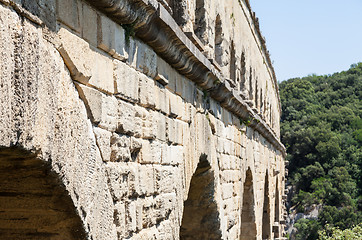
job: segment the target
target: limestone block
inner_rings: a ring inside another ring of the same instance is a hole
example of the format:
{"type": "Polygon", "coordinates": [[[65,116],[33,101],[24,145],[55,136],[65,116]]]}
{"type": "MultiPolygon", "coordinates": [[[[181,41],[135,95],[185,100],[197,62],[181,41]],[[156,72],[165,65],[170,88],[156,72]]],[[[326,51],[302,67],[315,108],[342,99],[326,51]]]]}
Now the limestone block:
{"type": "Polygon", "coordinates": [[[205,97],[203,92],[200,89],[196,88],[194,100],[193,105],[196,107],[197,111],[202,112],[204,112],[204,103],[203,105],[204,99],[205,97]]]}
{"type": "Polygon", "coordinates": [[[139,138],[142,137],[142,128],[139,126],[142,126],[142,121],[140,118],[136,117],[136,109],[135,105],[119,100],[118,103],[118,112],[117,127],[116,131],[120,133],[131,135],[132,135],[139,138]]]}
{"type": "Polygon", "coordinates": [[[154,223],[158,223],[170,218],[170,213],[176,209],[177,207],[176,205],[177,197],[175,193],[168,193],[164,194],[160,194],[154,199],[153,204],[152,215],[154,223]]]}
{"type": "Polygon", "coordinates": [[[183,81],[183,91],[181,95],[185,100],[185,101],[189,103],[193,103],[194,101],[195,90],[196,88],[194,83],[186,78],[184,78],[183,81]]]}
{"type": "Polygon", "coordinates": [[[172,146],[167,146],[167,148],[162,150],[164,150],[164,151],[162,155],[162,161],[161,163],[165,165],[178,165],[182,163],[183,159],[183,147],[181,146],[176,146],[170,145],[172,146]]]}
{"type": "Polygon", "coordinates": [[[133,172],[129,169],[127,164],[125,163],[122,164],[118,163],[108,162],[105,166],[106,172],[108,179],[108,186],[110,189],[111,194],[114,202],[117,202],[130,195],[131,195],[137,191],[134,189],[131,190],[133,191],[129,191],[132,186],[134,181],[138,182],[138,172],[133,172]]]}
{"type": "Polygon", "coordinates": [[[126,214],[125,203],[121,201],[115,204],[114,211],[114,223],[115,223],[118,236],[125,237],[126,231],[126,214]]]}
{"type": "Polygon", "coordinates": [[[174,190],[174,184],[170,184],[170,183],[174,183],[176,180],[175,167],[162,165],[154,165],[155,183],[155,190],[159,193],[172,193],[174,190]]]}
{"type": "Polygon", "coordinates": [[[227,124],[227,126],[232,124],[232,114],[227,110],[223,108],[222,107],[221,115],[221,119],[224,123],[226,126],[227,124]]]}
{"type": "Polygon", "coordinates": [[[164,142],[166,141],[166,116],[165,116],[161,113],[156,111],[152,111],[151,113],[151,117],[153,120],[153,132],[155,135],[156,139],[160,140],[164,142]]]}
{"type": "Polygon", "coordinates": [[[154,90],[155,87],[154,80],[147,77],[146,75],[140,74],[139,89],[139,101],[142,106],[150,108],[154,108],[155,107],[154,90]]]}
{"type": "Polygon", "coordinates": [[[142,140],[142,147],[140,153],[140,157],[138,158],[138,162],[142,164],[159,164],[161,163],[162,155],[162,150],[166,144],[161,143],[155,140],[142,140]]]}
{"type": "MultiPolygon", "coordinates": [[[[220,175],[222,184],[223,183],[227,183],[240,181],[241,176],[239,171],[235,170],[223,170],[220,175]]],[[[237,194],[237,191],[233,191],[236,192],[237,194]]]]}
{"type": "Polygon", "coordinates": [[[113,57],[117,59],[122,61],[126,61],[128,58],[128,54],[126,51],[126,46],[125,31],[120,25],[116,24],[115,29],[115,41],[114,39],[115,45],[115,52],[113,55],[113,57]]]}
{"type": "Polygon", "coordinates": [[[136,69],[137,67],[137,54],[139,45],[139,41],[134,39],[135,38],[130,37],[128,42],[126,45],[126,51],[128,56],[127,61],[127,62],[132,68],[136,69]]]}
{"type": "Polygon", "coordinates": [[[166,131],[167,136],[167,140],[172,143],[176,143],[178,138],[177,134],[178,134],[177,124],[176,120],[171,118],[167,118],[166,120],[167,128],[167,133],[166,131]]]}
{"type": "Polygon", "coordinates": [[[87,4],[83,2],[82,7],[81,21],[82,29],[82,37],[90,44],[95,47],[97,46],[97,14],[95,10],[87,4]]]}
{"type": "Polygon", "coordinates": [[[99,14],[97,18],[98,31],[97,38],[97,47],[107,52],[111,55],[115,54],[115,41],[116,23],[104,15],[100,14],[99,14]]]}
{"type": "Polygon", "coordinates": [[[219,156],[219,165],[221,170],[226,170],[231,169],[231,157],[228,155],[222,154],[218,154],[219,156]]]}
{"type": "Polygon", "coordinates": [[[160,84],[156,82],[155,95],[156,95],[155,100],[155,109],[158,110],[159,110],[166,115],[168,115],[170,110],[169,101],[169,97],[168,95],[170,94],[169,91],[160,84]]]}
{"type": "Polygon", "coordinates": [[[96,87],[101,90],[112,94],[115,90],[113,75],[113,62],[112,58],[99,51],[95,51],[94,58],[94,64],[92,70],[92,76],[89,81],[89,85],[90,84],[96,87]]]}
{"type": "Polygon", "coordinates": [[[181,123],[182,129],[182,140],[181,144],[184,146],[187,146],[189,144],[191,135],[192,135],[190,131],[190,128],[188,124],[183,122],[181,123]]]}
{"type": "Polygon", "coordinates": [[[186,110],[185,105],[186,105],[183,99],[179,96],[177,96],[177,117],[178,115],[177,119],[186,119],[187,121],[186,110]]]}
{"type": "Polygon", "coordinates": [[[91,115],[91,119],[94,123],[99,125],[99,126],[112,132],[116,130],[117,122],[117,108],[118,104],[115,97],[104,94],[93,88],[88,87],[81,84],[76,84],[79,94],[81,98],[84,102],[91,115]]]}
{"type": "Polygon", "coordinates": [[[223,122],[217,119],[216,122],[216,129],[215,129],[216,131],[215,132],[216,136],[220,137],[225,139],[226,137],[226,130],[225,130],[226,128],[223,122]]]}
{"type": "Polygon", "coordinates": [[[153,50],[152,48],[145,44],[140,42],[137,42],[138,46],[136,64],[136,68],[148,76],[152,78],[155,78],[157,74],[157,55],[153,50]]]}
{"type": "Polygon", "coordinates": [[[127,164],[128,168],[127,174],[128,190],[128,195],[129,197],[134,196],[140,192],[139,189],[139,169],[138,171],[139,164],[130,162],[130,163],[127,164]]]}
{"type": "Polygon", "coordinates": [[[185,129],[187,129],[188,124],[180,120],[177,120],[175,121],[177,125],[176,124],[177,130],[176,128],[177,133],[177,137],[176,142],[178,145],[182,145],[183,143],[184,138],[183,137],[184,132],[187,136],[189,134],[185,133],[185,129]]]}
{"type": "Polygon", "coordinates": [[[113,162],[122,162],[131,161],[131,159],[132,161],[130,148],[131,144],[131,139],[130,137],[126,135],[122,135],[115,133],[113,133],[111,139],[110,146],[111,144],[111,149],[110,160],[113,162]]]}
{"type": "Polygon", "coordinates": [[[140,74],[135,70],[131,68],[121,61],[115,60],[114,63],[114,72],[115,92],[119,98],[125,99],[132,102],[137,102],[139,98],[138,96],[139,92],[139,82],[140,74]]]}
{"type": "Polygon", "coordinates": [[[183,92],[184,94],[185,82],[185,78],[177,73],[176,73],[175,77],[176,81],[176,85],[175,92],[177,95],[182,96],[183,92]]]}
{"type": "Polygon", "coordinates": [[[94,59],[94,55],[87,42],[72,33],[65,28],[61,28],[58,33],[60,41],[60,45],[58,49],[66,65],[69,70],[73,80],[75,80],[85,84],[87,84],[92,75],[92,70],[94,59]]]}
{"type": "Polygon", "coordinates": [[[103,161],[110,161],[111,157],[111,147],[110,142],[111,144],[111,139],[112,133],[108,131],[97,127],[93,127],[93,130],[96,138],[97,146],[99,147],[100,151],[103,161]]]}
{"type": "Polygon", "coordinates": [[[222,193],[222,198],[225,199],[231,198],[233,195],[234,190],[233,185],[233,183],[225,183],[221,185],[222,193]]]}
{"type": "Polygon", "coordinates": [[[133,237],[132,238],[132,239],[137,240],[142,240],[146,239],[149,240],[153,240],[162,239],[159,237],[159,233],[156,227],[155,226],[150,228],[145,229],[141,229],[143,230],[138,233],[138,234],[133,237]]]}
{"type": "Polygon", "coordinates": [[[233,151],[232,146],[232,142],[228,140],[224,140],[224,146],[223,153],[228,155],[232,155],[232,149],[233,151]]]}
{"type": "MultiPolygon", "coordinates": [[[[156,224],[155,214],[155,200],[153,196],[149,197],[146,196],[143,201],[142,204],[142,224],[143,228],[149,228],[156,224]]],[[[141,233],[143,231],[142,229],[141,233]]]]}
{"type": "Polygon", "coordinates": [[[164,61],[161,57],[157,56],[157,74],[168,81],[167,88],[171,91],[175,91],[176,87],[176,84],[175,71],[168,63],[164,61]]]}
{"type": "Polygon", "coordinates": [[[139,191],[140,195],[143,195],[150,196],[155,192],[154,183],[154,170],[152,166],[152,165],[147,164],[145,165],[140,165],[139,170],[139,191]]]}
{"type": "Polygon", "coordinates": [[[168,96],[169,99],[170,115],[175,118],[178,117],[179,112],[178,108],[180,107],[178,104],[178,96],[173,93],[169,93],[168,96]]]}
{"type": "Polygon", "coordinates": [[[142,107],[136,106],[135,107],[135,116],[136,118],[141,120],[141,128],[142,138],[147,139],[155,139],[155,135],[153,129],[154,131],[153,124],[154,124],[153,120],[149,111],[142,107]]]}
{"type": "Polygon", "coordinates": [[[239,164],[240,166],[239,162],[240,164],[239,158],[238,158],[234,156],[230,155],[230,168],[233,169],[239,169],[239,164]]]}
{"type": "Polygon", "coordinates": [[[127,225],[127,229],[134,232],[137,230],[137,210],[136,201],[128,201],[126,204],[126,216],[127,222],[126,220],[127,225]]]}
{"type": "Polygon", "coordinates": [[[221,153],[225,153],[224,149],[225,139],[218,137],[217,140],[217,146],[216,148],[217,152],[221,153]]]}
{"type": "Polygon", "coordinates": [[[172,226],[173,226],[174,222],[173,224],[171,220],[166,220],[161,222],[159,228],[158,226],[160,239],[174,239],[174,236],[179,236],[179,234],[175,234],[174,231],[175,231],[172,226]]]}
{"type": "Polygon", "coordinates": [[[181,120],[188,123],[191,121],[191,108],[193,107],[191,103],[187,102],[186,101],[182,99],[183,107],[181,116],[181,120]]]}
{"type": "Polygon", "coordinates": [[[76,31],[80,30],[79,18],[79,14],[80,4],[77,0],[57,0],[57,16],[58,20],[62,22],[68,26],[69,27],[76,31]]]}

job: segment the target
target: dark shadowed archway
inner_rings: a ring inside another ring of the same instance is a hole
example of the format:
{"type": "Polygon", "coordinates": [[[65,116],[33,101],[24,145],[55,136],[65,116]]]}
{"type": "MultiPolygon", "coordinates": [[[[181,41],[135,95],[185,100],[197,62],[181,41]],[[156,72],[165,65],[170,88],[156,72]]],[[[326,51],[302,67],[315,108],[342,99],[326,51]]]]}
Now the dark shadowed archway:
{"type": "Polygon", "coordinates": [[[193,239],[200,239],[217,240],[221,239],[221,236],[219,214],[216,203],[214,199],[214,175],[212,171],[206,155],[201,155],[197,168],[191,180],[188,197],[184,204],[184,209],[181,228],[180,231],[180,240],[193,239]]]}
{"type": "Polygon", "coordinates": [[[76,213],[72,200],[56,175],[45,162],[38,159],[33,155],[26,151],[16,148],[0,149],[0,239],[5,240],[27,239],[28,240],[41,240],[45,239],[60,240],[68,239],[75,240],[82,240],[87,238],[80,218],[76,213]]]}
{"type": "Polygon", "coordinates": [[[262,239],[270,239],[271,237],[271,233],[270,228],[271,230],[270,219],[270,209],[269,190],[269,185],[268,174],[267,172],[265,177],[264,194],[264,200],[263,209],[262,228],[262,239]]]}
{"type": "Polygon", "coordinates": [[[279,201],[279,195],[278,182],[278,178],[276,178],[275,198],[274,211],[274,224],[273,226],[274,238],[278,238],[280,237],[279,230],[280,212],[279,206],[280,208],[279,201]]]}
{"type": "Polygon", "coordinates": [[[246,176],[244,184],[243,201],[242,209],[241,222],[241,229],[240,240],[252,240],[256,239],[257,233],[255,219],[255,205],[254,201],[253,182],[252,173],[250,169],[250,168],[246,171],[246,176]]]}

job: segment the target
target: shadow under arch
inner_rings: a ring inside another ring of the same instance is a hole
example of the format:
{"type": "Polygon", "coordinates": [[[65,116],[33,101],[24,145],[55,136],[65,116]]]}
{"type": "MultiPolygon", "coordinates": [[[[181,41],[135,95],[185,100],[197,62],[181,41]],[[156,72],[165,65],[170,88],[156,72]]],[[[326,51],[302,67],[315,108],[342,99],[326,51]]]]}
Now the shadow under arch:
{"type": "Polygon", "coordinates": [[[265,176],[264,193],[264,198],[263,209],[262,228],[262,239],[269,239],[271,238],[271,234],[270,213],[270,208],[269,189],[269,182],[268,173],[267,171],[265,176]]]}
{"type": "Polygon", "coordinates": [[[197,168],[191,180],[190,187],[187,200],[184,203],[184,209],[180,231],[180,240],[195,239],[200,239],[217,240],[221,239],[220,223],[219,214],[216,202],[214,198],[215,193],[214,174],[207,159],[207,155],[202,154],[199,161],[197,168]]]}
{"type": "Polygon", "coordinates": [[[252,173],[250,169],[250,167],[246,172],[246,176],[243,189],[243,202],[242,206],[241,223],[240,240],[253,240],[257,238],[257,233],[255,217],[255,204],[254,200],[253,181],[252,173]]]}
{"type": "Polygon", "coordinates": [[[279,190],[278,186],[279,186],[278,178],[277,176],[276,181],[275,195],[274,212],[274,224],[273,226],[274,238],[278,238],[280,237],[279,228],[280,215],[280,211],[279,206],[280,208],[279,201],[279,190]]]}
{"type": "Polygon", "coordinates": [[[13,147],[9,148],[0,148],[0,238],[3,240],[14,240],[18,239],[37,240],[49,239],[56,240],[62,240],[66,239],[75,240],[83,240],[87,237],[80,218],[77,214],[71,198],[56,174],[52,172],[49,164],[37,158],[32,154],[27,151],[18,148],[13,147]]]}

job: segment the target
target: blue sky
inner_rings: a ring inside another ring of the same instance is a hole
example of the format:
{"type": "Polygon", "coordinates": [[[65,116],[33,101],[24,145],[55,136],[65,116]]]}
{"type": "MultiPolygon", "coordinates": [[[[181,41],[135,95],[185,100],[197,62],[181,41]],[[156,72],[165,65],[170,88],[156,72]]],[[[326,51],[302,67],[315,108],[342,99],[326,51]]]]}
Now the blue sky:
{"type": "Polygon", "coordinates": [[[271,54],[271,60],[273,61],[278,81],[282,81],[294,77],[302,77],[311,74],[323,75],[346,70],[354,63],[362,62],[362,0],[289,0],[249,0],[252,8],[259,20],[262,33],[266,39],[267,46],[271,54]]]}

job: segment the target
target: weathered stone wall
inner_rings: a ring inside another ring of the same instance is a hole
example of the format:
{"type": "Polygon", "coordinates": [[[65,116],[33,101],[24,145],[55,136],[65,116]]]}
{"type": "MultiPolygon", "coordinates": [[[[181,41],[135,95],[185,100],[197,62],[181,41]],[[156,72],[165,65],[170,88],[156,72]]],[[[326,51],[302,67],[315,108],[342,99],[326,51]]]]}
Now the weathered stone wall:
{"type": "Polygon", "coordinates": [[[283,232],[284,148],[278,139],[280,109],[276,82],[265,49],[246,3],[235,1],[209,2],[189,1],[167,2],[126,0],[122,1],[41,0],[27,1],[0,0],[0,139],[0,149],[21,148],[47,163],[60,178],[71,198],[89,239],[269,239],[281,237],[283,232]],[[179,7],[186,10],[179,16],[175,16],[179,7]]]}

